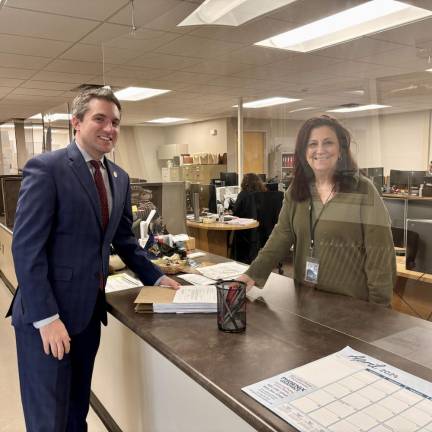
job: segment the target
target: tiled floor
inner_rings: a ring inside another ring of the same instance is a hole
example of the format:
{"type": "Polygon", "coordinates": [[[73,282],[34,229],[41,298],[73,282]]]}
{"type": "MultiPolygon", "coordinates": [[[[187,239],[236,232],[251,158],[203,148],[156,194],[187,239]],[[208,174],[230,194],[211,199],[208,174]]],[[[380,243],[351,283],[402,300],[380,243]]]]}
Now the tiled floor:
{"type": "MultiPolygon", "coordinates": [[[[0,322],[0,420],[0,432],[21,432],[25,431],[22,409],[20,400],[18,376],[16,355],[14,333],[9,319],[3,318],[11,300],[12,296],[0,279],[0,311],[1,315],[0,322]]],[[[88,418],[89,432],[107,432],[107,430],[94,412],[91,409],[88,418]]]]}

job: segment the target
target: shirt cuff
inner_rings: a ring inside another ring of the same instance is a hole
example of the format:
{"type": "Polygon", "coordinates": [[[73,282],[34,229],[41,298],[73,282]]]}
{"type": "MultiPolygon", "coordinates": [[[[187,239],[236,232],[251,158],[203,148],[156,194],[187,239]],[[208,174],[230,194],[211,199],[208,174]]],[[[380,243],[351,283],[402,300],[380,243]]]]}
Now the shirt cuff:
{"type": "Polygon", "coordinates": [[[162,278],[166,277],[164,276],[166,275],[163,275],[159,277],[154,284],[154,286],[159,286],[161,282],[162,278]]]}
{"type": "Polygon", "coordinates": [[[37,329],[39,329],[44,326],[49,324],[57,319],[59,319],[59,314],[56,314],[52,316],[45,319],[34,322],[33,321],[33,326],[37,329]]]}

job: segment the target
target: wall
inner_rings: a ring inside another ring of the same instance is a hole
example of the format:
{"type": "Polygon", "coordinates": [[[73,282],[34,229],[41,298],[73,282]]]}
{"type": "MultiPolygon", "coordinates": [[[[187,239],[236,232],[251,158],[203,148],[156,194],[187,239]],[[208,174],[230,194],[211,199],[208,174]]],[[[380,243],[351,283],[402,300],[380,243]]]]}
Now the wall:
{"type": "MultiPolygon", "coordinates": [[[[261,119],[248,117],[246,112],[243,126],[244,132],[252,131],[257,132],[265,132],[266,136],[266,154],[268,157],[269,166],[265,167],[268,175],[273,176],[277,174],[277,158],[269,156],[273,153],[280,154],[281,151],[294,151],[295,142],[295,138],[302,121],[283,119],[261,119]],[[273,161],[272,167],[270,160],[273,161]]],[[[237,171],[237,160],[236,156],[237,144],[237,118],[230,118],[228,121],[228,171],[237,171]]]]}
{"type": "Polygon", "coordinates": [[[162,128],[139,126],[134,127],[122,126],[117,144],[115,154],[115,162],[127,171],[130,177],[143,178],[150,182],[156,182],[161,181],[161,171],[162,163],[157,158],[157,148],[161,145],[165,144],[165,136],[162,128]]]}
{"type": "Polygon", "coordinates": [[[164,130],[165,136],[165,144],[188,144],[188,149],[189,153],[196,153],[205,152],[219,154],[227,153],[227,119],[224,118],[218,119],[161,128],[164,130]],[[210,135],[210,130],[215,129],[217,130],[217,135],[210,135]]]}
{"type": "Polygon", "coordinates": [[[430,111],[419,111],[392,115],[347,119],[343,119],[343,124],[348,127],[354,137],[353,152],[360,167],[366,167],[383,166],[385,170],[385,175],[389,175],[390,168],[404,170],[427,170],[430,157],[430,111]]]}

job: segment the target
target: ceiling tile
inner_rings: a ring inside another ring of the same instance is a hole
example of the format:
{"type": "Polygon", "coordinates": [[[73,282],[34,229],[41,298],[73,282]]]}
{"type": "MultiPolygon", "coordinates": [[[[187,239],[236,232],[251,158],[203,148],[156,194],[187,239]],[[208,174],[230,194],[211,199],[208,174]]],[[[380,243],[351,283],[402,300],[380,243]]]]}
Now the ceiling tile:
{"type": "Polygon", "coordinates": [[[108,23],[104,23],[96,28],[90,33],[86,36],[80,40],[80,43],[96,45],[100,45],[101,43],[110,41],[127,33],[130,31],[130,26],[126,26],[117,24],[108,23]]]}
{"type": "Polygon", "coordinates": [[[228,42],[218,41],[193,37],[185,35],[157,49],[156,52],[176,55],[180,53],[185,56],[207,58],[212,58],[226,54],[238,49],[241,48],[241,44],[228,42]]]}
{"type": "Polygon", "coordinates": [[[161,77],[168,74],[165,70],[150,68],[135,68],[118,66],[105,71],[105,76],[109,82],[109,77],[118,77],[122,78],[131,79],[131,85],[133,84],[133,80],[138,79],[149,79],[161,77]]]}
{"type": "Polygon", "coordinates": [[[0,78],[5,78],[26,79],[30,78],[35,72],[34,70],[29,70],[16,68],[12,68],[0,67],[0,78]]]}
{"type": "Polygon", "coordinates": [[[81,0],[67,1],[45,0],[7,0],[7,7],[19,8],[24,9],[29,9],[35,11],[45,12],[73,17],[86,18],[103,21],[115,12],[129,4],[128,0],[81,0]]]}
{"type": "Polygon", "coordinates": [[[18,88],[13,91],[12,95],[20,95],[41,96],[60,96],[65,92],[61,90],[42,89],[22,88],[18,88]]]}
{"type": "Polygon", "coordinates": [[[24,80],[16,79],[4,78],[0,78],[0,86],[7,87],[16,87],[22,83],[23,81],[24,80]]]}
{"type": "Polygon", "coordinates": [[[102,62],[103,57],[106,63],[121,64],[125,62],[129,59],[135,58],[139,53],[134,50],[110,47],[104,47],[93,45],[77,44],[70,49],[61,56],[62,59],[74,60],[92,62],[102,62]]]}
{"type": "Polygon", "coordinates": [[[145,53],[147,54],[138,57],[128,62],[129,65],[149,67],[169,69],[170,70],[175,70],[187,68],[197,64],[201,62],[201,59],[193,58],[186,57],[178,55],[172,55],[157,53],[145,53]]]}
{"type": "Polygon", "coordinates": [[[207,61],[202,61],[191,66],[180,68],[184,71],[196,73],[201,73],[227,75],[231,75],[237,73],[250,67],[249,65],[243,64],[239,64],[214,60],[209,60],[207,61]]]}
{"type": "Polygon", "coordinates": [[[110,47],[134,50],[139,54],[153,50],[163,45],[180,37],[178,34],[166,32],[150,30],[138,31],[133,35],[127,33],[114,39],[108,41],[104,44],[107,50],[112,49],[110,47]]]}
{"type": "Polygon", "coordinates": [[[68,90],[75,86],[74,84],[51,81],[47,81],[29,80],[20,85],[20,88],[39,89],[61,90],[64,91],[68,90]]]}
{"type": "Polygon", "coordinates": [[[34,75],[33,79],[41,81],[51,81],[76,84],[88,83],[92,76],[92,75],[79,74],[71,73],[66,73],[43,71],[41,71],[34,75]]]}
{"type": "Polygon", "coordinates": [[[0,52],[0,65],[3,67],[7,67],[29,69],[33,69],[37,70],[41,68],[50,62],[49,58],[40,57],[25,55],[18,55],[0,52]]]}
{"type": "Polygon", "coordinates": [[[73,72],[78,72],[84,74],[97,74],[103,72],[103,66],[102,62],[85,62],[70,60],[59,59],[55,60],[45,67],[44,70],[52,72],[64,72],[68,73],[73,72]]]}
{"type": "Polygon", "coordinates": [[[289,58],[293,56],[293,54],[285,50],[267,48],[259,46],[248,46],[219,55],[215,53],[212,58],[216,58],[218,60],[235,63],[239,63],[255,65],[263,65],[289,58]]]}
{"type": "Polygon", "coordinates": [[[414,47],[421,47],[424,43],[432,40],[431,30],[432,26],[432,17],[424,20],[412,23],[399,27],[371,35],[370,38],[398,43],[404,45],[408,45],[414,47]]]}
{"type": "Polygon", "coordinates": [[[82,37],[98,25],[95,21],[66,17],[44,13],[28,11],[28,10],[4,7],[1,11],[0,16],[0,26],[1,32],[6,34],[42,38],[61,41],[75,41],[82,37]]]}
{"type": "Polygon", "coordinates": [[[214,79],[218,77],[217,75],[203,74],[197,74],[186,72],[179,71],[175,72],[169,74],[164,77],[165,80],[174,82],[193,83],[207,83],[214,79]]]}
{"type": "Polygon", "coordinates": [[[0,33],[0,52],[17,54],[30,55],[37,53],[45,57],[55,57],[70,47],[70,42],[66,42],[26,37],[7,35],[0,33]]]}
{"type": "Polygon", "coordinates": [[[369,56],[380,55],[388,51],[404,48],[404,45],[400,45],[400,44],[363,37],[358,39],[315,51],[316,54],[323,56],[347,60],[354,60],[363,58],[369,56]]]}

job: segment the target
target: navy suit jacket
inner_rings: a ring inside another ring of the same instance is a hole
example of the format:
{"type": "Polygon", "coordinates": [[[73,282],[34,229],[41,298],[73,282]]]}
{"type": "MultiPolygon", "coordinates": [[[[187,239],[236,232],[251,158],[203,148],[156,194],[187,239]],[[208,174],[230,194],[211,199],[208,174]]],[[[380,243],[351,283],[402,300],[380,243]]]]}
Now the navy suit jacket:
{"type": "Polygon", "coordinates": [[[72,142],[67,148],[39,155],[27,162],[23,174],[23,180],[18,201],[12,244],[14,263],[19,286],[11,306],[13,326],[26,329],[36,321],[58,314],[71,335],[81,332],[88,324],[94,311],[100,287],[100,277],[102,273],[105,282],[108,275],[108,264],[111,244],[130,269],[134,271],[145,285],[153,285],[162,274],[145,256],[131,230],[132,220],[129,179],[127,172],[105,158],[111,187],[113,202],[109,223],[105,233],[102,228],[101,213],[98,193],[91,173],[75,142],[72,142]]]}

